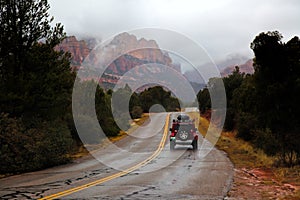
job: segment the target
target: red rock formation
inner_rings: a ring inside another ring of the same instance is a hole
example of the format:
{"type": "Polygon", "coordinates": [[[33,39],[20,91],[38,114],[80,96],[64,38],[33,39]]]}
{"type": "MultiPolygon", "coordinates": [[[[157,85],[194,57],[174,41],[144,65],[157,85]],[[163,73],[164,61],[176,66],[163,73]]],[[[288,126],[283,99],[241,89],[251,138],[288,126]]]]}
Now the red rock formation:
{"type": "Polygon", "coordinates": [[[123,54],[121,55],[127,54],[138,59],[153,63],[158,63],[163,64],[168,66],[172,66],[172,61],[168,54],[163,52],[164,51],[160,50],[158,44],[153,40],[147,40],[143,38],[139,39],[138,40],[136,36],[129,34],[125,32],[120,34],[113,38],[113,40],[103,49],[106,53],[107,52],[105,56],[109,59],[116,57],[118,55],[123,54]]]}
{"type": "MultiPolygon", "coordinates": [[[[239,65],[238,66],[240,70],[240,72],[247,74],[253,74],[254,72],[253,63],[253,59],[251,59],[246,62],[246,63],[239,65]]],[[[222,77],[225,77],[229,75],[234,71],[235,67],[236,66],[228,66],[230,67],[226,67],[221,73],[222,77]]]]}
{"type": "Polygon", "coordinates": [[[87,45],[85,41],[83,40],[78,41],[75,36],[69,36],[71,37],[67,37],[57,46],[54,48],[58,51],[63,51],[71,53],[72,58],[71,60],[71,64],[72,68],[76,68],[80,67],[83,61],[88,55],[90,52],[90,50],[87,45]]]}
{"type": "MultiPolygon", "coordinates": [[[[123,33],[118,35],[107,45],[100,50],[105,56],[104,59],[108,61],[113,60],[113,61],[106,70],[105,73],[106,75],[101,78],[100,83],[111,83],[113,84],[117,82],[120,76],[137,66],[142,65],[148,63],[156,63],[172,67],[179,72],[181,72],[180,65],[173,65],[171,59],[167,53],[162,51],[154,40],[147,40],[143,38],[139,39],[135,36],[127,33],[123,33]],[[116,59],[115,59],[118,55],[122,55],[116,59]]],[[[74,35],[63,40],[61,44],[56,47],[56,50],[60,50],[70,52],[72,56],[71,64],[73,69],[79,69],[79,68],[84,60],[91,52],[92,48],[96,46],[97,41],[93,39],[88,39],[87,42],[83,40],[78,41],[74,35]]],[[[133,69],[138,73],[148,73],[146,72],[138,72],[142,69],[133,69]]],[[[155,73],[161,73],[157,68],[155,73]]],[[[92,77],[86,77],[85,80],[88,80],[92,77]]],[[[95,59],[97,56],[95,54],[95,59]]]]}

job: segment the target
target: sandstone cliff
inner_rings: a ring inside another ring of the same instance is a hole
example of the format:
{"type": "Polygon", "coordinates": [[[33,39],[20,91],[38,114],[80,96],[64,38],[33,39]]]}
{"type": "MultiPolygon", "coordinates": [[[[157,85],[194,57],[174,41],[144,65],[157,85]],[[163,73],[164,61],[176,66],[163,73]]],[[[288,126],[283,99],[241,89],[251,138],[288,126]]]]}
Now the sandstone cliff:
{"type": "Polygon", "coordinates": [[[83,40],[78,41],[75,36],[71,36],[66,38],[57,46],[54,48],[58,51],[63,51],[71,53],[72,58],[71,61],[71,67],[76,69],[80,67],[83,61],[89,54],[91,50],[92,49],[89,49],[85,41],[83,40]]]}
{"type": "Polygon", "coordinates": [[[111,41],[109,46],[106,48],[108,48],[112,49],[112,54],[118,54],[121,52],[129,52],[125,54],[127,54],[139,59],[144,60],[155,63],[160,63],[169,66],[171,66],[172,61],[168,54],[163,52],[164,51],[160,50],[158,44],[153,40],[147,40],[143,38],[139,39],[138,40],[136,36],[128,34],[129,33],[124,32],[124,33],[118,35],[111,41]]]}
{"type": "MultiPolygon", "coordinates": [[[[129,34],[125,32],[116,36],[111,40],[109,44],[100,49],[101,58],[103,59],[103,54],[105,60],[113,60],[109,66],[106,70],[104,74],[99,81],[105,87],[111,88],[118,81],[121,76],[130,70],[135,70],[139,73],[147,74],[149,72],[145,71],[138,72],[139,69],[135,69],[135,67],[141,65],[149,63],[153,63],[160,64],[171,67],[181,73],[180,65],[173,65],[170,57],[167,53],[160,50],[158,44],[153,40],[147,40],[143,38],[139,39],[135,36],[129,34]],[[118,58],[117,56],[121,54],[118,58]]],[[[94,53],[92,50],[96,45],[96,40],[91,39],[87,39],[78,41],[75,36],[71,36],[62,41],[62,43],[56,47],[56,50],[61,50],[66,51],[71,53],[72,57],[71,64],[73,69],[79,69],[81,66],[84,60],[89,54],[95,57],[98,55],[92,55],[94,53]]],[[[153,73],[160,73],[159,68],[156,68],[153,73]]],[[[92,75],[90,77],[86,77],[86,79],[97,78],[92,75]]]]}
{"type": "MultiPolygon", "coordinates": [[[[253,59],[249,59],[248,61],[243,64],[239,65],[236,65],[239,67],[240,71],[241,72],[247,74],[253,74],[254,72],[253,63],[253,59]]],[[[224,68],[221,73],[221,76],[224,77],[228,76],[229,75],[234,71],[235,67],[236,66],[231,66],[224,68]]]]}

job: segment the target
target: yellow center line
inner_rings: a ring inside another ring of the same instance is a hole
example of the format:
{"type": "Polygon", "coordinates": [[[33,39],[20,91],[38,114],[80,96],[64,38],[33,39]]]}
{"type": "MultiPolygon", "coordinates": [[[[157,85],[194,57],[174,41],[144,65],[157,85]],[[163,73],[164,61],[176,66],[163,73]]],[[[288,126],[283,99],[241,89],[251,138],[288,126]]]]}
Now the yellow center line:
{"type": "Polygon", "coordinates": [[[139,163],[134,166],[123,171],[101,179],[76,187],[67,190],[54,194],[42,198],[39,200],[48,200],[55,199],[72,194],[73,193],[98,185],[111,180],[125,175],[130,173],[147,164],[157,157],[160,154],[164,147],[167,138],[168,132],[170,114],[168,114],[166,118],[166,123],[164,129],[163,136],[157,149],[152,155],[143,161],[139,163]]]}

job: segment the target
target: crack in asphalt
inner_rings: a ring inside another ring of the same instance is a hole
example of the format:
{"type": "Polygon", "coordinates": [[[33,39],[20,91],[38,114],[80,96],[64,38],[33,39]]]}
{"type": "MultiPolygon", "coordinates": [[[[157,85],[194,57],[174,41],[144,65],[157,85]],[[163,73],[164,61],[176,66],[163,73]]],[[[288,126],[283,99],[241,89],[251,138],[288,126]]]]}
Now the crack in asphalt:
{"type": "MultiPolygon", "coordinates": [[[[34,199],[41,198],[43,197],[45,192],[51,189],[51,190],[56,189],[62,188],[64,186],[68,185],[68,186],[80,181],[91,178],[91,177],[95,177],[102,174],[110,173],[113,168],[103,168],[105,169],[101,169],[93,170],[88,172],[84,172],[85,176],[75,178],[58,181],[43,184],[37,185],[14,187],[4,188],[0,190],[0,192],[4,193],[9,191],[12,193],[5,194],[1,196],[0,195],[0,199],[34,199]]],[[[54,174],[58,174],[56,173],[51,173],[54,174]]]]}
{"type": "MultiPolygon", "coordinates": [[[[171,152],[167,146],[157,158],[149,162],[146,169],[162,165],[169,160],[174,161],[167,167],[161,168],[160,172],[154,170],[153,174],[144,174],[143,169],[139,169],[130,173],[123,175],[118,181],[111,184],[102,183],[97,185],[89,190],[85,190],[66,198],[87,199],[119,199],[128,200],[137,199],[141,200],[164,199],[213,199],[224,199],[232,183],[232,171],[227,172],[226,169],[230,170],[232,166],[227,164],[229,160],[226,154],[221,153],[213,149],[209,156],[203,158],[199,152],[185,147],[180,147],[171,152]],[[228,176],[223,186],[219,184],[222,180],[215,180],[210,176],[222,177],[228,176]],[[211,181],[215,181],[216,188],[210,187],[211,181]],[[204,192],[197,192],[203,189],[204,192]],[[184,149],[185,153],[181,154],[184,149]],[[180,154],[180,157],[175,156],[180,154]]],[[[31,178],[31,174],[24,176],[33,182],[25,182],[21,180],[18,185],[9,184],[0,188],[0,199],[36,199],[41,198],[49,194],[75,187],[84,183],[88,182],[88,179],[98,179],[104,176],[109,175],[118,170],[105,166],[100,167],[91,163],[86,164],[82,163],[79,167],[63,168],[63,171],[38,173],[36,177],[31,178]],[[50,178],[38,180],[37,178],[47,176],[50,178]],[[37,184],[36,180],[43,184],[37,184]],[[27,184],[22,186],[22,183],[27,184]],[[31,184],[35,185],[27,186],[31,184]]],[[[129,147],[135,150],[139,144],[135,143],[129,147]]],[[[126,141],[119,146],[126,146],[126,141]]],[[[206,149],[201,150],[206,151],[206,149]]]]}
{"type": "MultiPolygon", "coordinates": [[[[12,192],[12,193],[1,196],[0,199],[32,199],[41,198],[43,193],[51,189],[47,188],[46,188],[41,191],[42,192],[37,192],[33,191],[31,192],[27,190],[28,191],[24,191],[18,190],[12,192]]],[[[21,189],[23,188],[18,188],[21,189]]]]}

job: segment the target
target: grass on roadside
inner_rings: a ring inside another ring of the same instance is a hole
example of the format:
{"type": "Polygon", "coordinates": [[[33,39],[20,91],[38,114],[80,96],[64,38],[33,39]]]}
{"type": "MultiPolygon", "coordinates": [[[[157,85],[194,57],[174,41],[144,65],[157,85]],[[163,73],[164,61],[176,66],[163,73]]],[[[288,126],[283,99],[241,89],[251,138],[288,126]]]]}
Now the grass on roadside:
{"type": "MultiPolygon", "coordinates": [[[[120,132],[117,136],[113,137],[104,138],[100,144],[87,144],[89,150],[91,151],[96,150],[109,144],[111,144],[108,142],[112,142],[113,143],[118,141],[125,137],[131,133],[135,130],[140,126],[148,122],[145,122],[149,119],[149,115],[148,113],[144,113],[141,118],[133,120],[133,123],[132,123],[130,128],[125,132],[126,131],[120,131],[120,132]]],[[[80,146],[78,150],[78,151],[71,155],[70,156],[71,159],[76,159],[84,156],[89,155],[89,151],[84,146],[80,146]]]]}
{"type": "Polygon", "coordinates": [[[121,131],[118,135],[114,137],[110,137],[108,138],[111,142],[115,142],[120,140],[121,139],[125,137],[137,129],[137,128],[145,123],[148,123],[146,122],[149,118],[149,114],[148,113],[144,113],[141,118],[135,119],[133,121],[130,125],[131,127],[126,131],[121,131]]]}
{"type": "MultiPolygon", "coordinates": [[[[278,168],[274,167],[274,162],[276,161],[276,157],[271,157],[266,155],[262,150],[254,148],[250,143],[240,139],[236,138],[236,132],[225,132],[223,131],[216,145],[217,148],[226,152],[236,168],[258,168],[271,169],[275,176],[277,181],[281,182],[283,184],[293,184],[300,188],[300,166],[289,168],[280,167],[278,168]]],[[[209,122],[206,118],[202,117],[197,113],[189,113],[192,119],[196,119],[199,123],[198,125],[198,129],[203,136],[205,137],[209,126],[209,122]]],[[[290,199],[300,199],[300,190],[297,190],[293,196],[287,197],[290,199]]]]}
{"type": "Polygon", "coordinates": [[[275,159],[276,158],[267,156],[262,150],[256,149],[249,143],[235,137],[235,133],[233,132],[222,132],[221,136],[216,145],[217,148],[226,152],[231,160],[234,164],[237,167],[258,168],[268,168],[272,167],[273,163],[275,159]]]}
{"type": "MultiPolygon", "coordinates": [[[[273,163],[275,158],[269,157],[261,150],[256,149],[249,143],[235,137],[236,133],[234,132],[225,132],[223,130],[216,144],[217,148],[226,152],[233,163],[237,167],[261,167],[270,168],[273,163]]],[[[210,123],[206,118],[200,116],[199,113],[194,112],[189,114],[192,118],[199,122],[198,129],[201,134],[205,137],[210,123]],[[199,118],[200,117],[200,121],[199,118]]]]}

